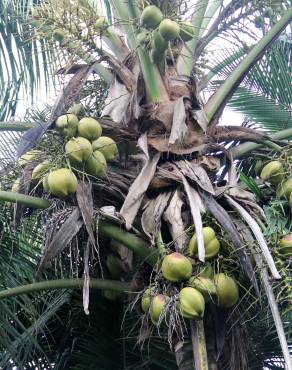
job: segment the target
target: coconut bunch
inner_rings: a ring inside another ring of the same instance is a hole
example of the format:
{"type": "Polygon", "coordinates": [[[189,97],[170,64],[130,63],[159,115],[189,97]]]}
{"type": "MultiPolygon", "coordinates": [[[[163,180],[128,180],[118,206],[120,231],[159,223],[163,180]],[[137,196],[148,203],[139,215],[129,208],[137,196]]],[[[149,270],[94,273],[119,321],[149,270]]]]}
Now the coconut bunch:
{"type": "MultiPolygon", "coordinates": [[[[289,202],[290,208],[292,208],[292,178],[289,169],[285,164],[281,158],[271,161],[265,164],[261,170],[260,177],[262,180],[270,184],[274,189],[276,193],[276,197],[281,200],[285,200],[289,202]]],[[[278,253],[283,257],[292,257],[292,234],[287,234],[280,239],[279,244],[278,253]]]]}
{"type": "Polygon", "coordinates": [[[90,41],[93,47],[97,41],[96,37],[101,36],[99,35],[110,36],[111,30],[105,16],[99,15],[97,10],[88,3],[72,2],[65,0],[60,1],[51,1],[50,4],[42,3],[32,8],[31,11],[29,21],[32,26],[36,28],[39,35],[43,34],[45,36],[51,35],[53,40],[58,41],[64,48],[66,46],[75,48],[74,41],[77,38],[86,41],[90,41]]]}
{"type": "MultiPolygon", "coordinates": [[[[234,278],[224,273],[215,273],[210,262],[217,257],[220,250],[220,243],[213,228],[208,226],[203,228],[203,237],[205,246],[207,263],[199,266],[197,234],[193,234],[184,253],[175,251],[165,255],[163,259],[159,270],[155,279],[143,293],[141,300],[141,309],[146,315],[150,315],[151,320],[154,325],[160,324],[164,318],[170,317],[174,312],[178,312],[181,317],[191,319],[203,319],[206,305],[211,304],[226,308],[230,308],[236,304],[239,298],[239,288],[234,278]]],[[[166,320],[169,324],[172,320],[166,320]]]]}
{"type": "Polygon", "coordinates": [[[144,47],[147,49],[151,50],[151,57],[153,62],[158,64],[163,61],[170,42],[177,40],[180,40],[184,42],[190,41],[194,36],[194,28],[191,22],[187,21],[182,21],[179,23],[169,18],[165,18],[159,8],[154,5],[150,5],[145,7],[141,15],[140,22],[140,31],[137,37],[140,46],[144,47]]]}
{"type": "MultiPolygon", "coordinates": [[[[32,167],[31,180],[37,186],[42,185],[44,191],[61,198],[66,199],[76,192],[78,184],[78,177],[82,176],[103,177],[106,175],[107,167],[107,162],[114,160],[118,153],[117,145],[114,140],[107,136],[102,136],[102,128],[99,122],[95,119],[91,117],[85,117],[81,118],[84,114],[84,110],[82,104],[76,104],[69,109],[67,113],[58,117],[55,122],[55,129],[65,146],[65,150],[62,162],[57,165],[57,170],[53,158],[42,160],[45,154],[38,150],[31,150],[19,158],[18,164],[22,167],[29,165],[32,167]],[[35,166],[33,163],[40,162],[35,166]]],[[[14,192],[19,192],[19,178],[14,183],[11,190],[14,192]]]]}

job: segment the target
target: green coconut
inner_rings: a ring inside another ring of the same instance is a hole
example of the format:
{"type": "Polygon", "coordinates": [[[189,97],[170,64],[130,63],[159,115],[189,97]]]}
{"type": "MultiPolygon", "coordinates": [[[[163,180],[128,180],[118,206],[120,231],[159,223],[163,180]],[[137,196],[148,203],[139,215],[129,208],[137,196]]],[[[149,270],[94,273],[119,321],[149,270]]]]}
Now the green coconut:
{"type": "Polygon", "coordinates": [[[118,149],[116,144],[114,140],[109,137],[104,136],[100,136],[100,137],[92,142],[92,147],[94,152],[95,151],[97,150],[103,154],[107,162],[108,161],[114,160],[118,153],[118,149]]]}
{"type": "Polygon", "coordinates": [[[207,262],[205,265],[201,266],[198,275],[201,277],[212,279],[213,279],[214,275],[214,271],[212,266],[211,264],[207,262]]]}
{"type": "Polygon", "coordinates": [[[219,273],[214,276],[214,282],[216,287],[216,291],[218,298],[218,305],[226,308],[229,308],[235,305],[237,302],[239,298],[239,291],[238,286],[234,279],[228,276],[223,273],[219,273]]]}
{"type": "Polygon", "coordinates": [[[182,254],[177,252],[174,252],[164,257],[162,264],[162,267],[161,267],[164,278],[172,282],[178,282],[189,279],[191,277],[192,271],[192,265],[189,259],[182,254]]]}
{"type": "Polygon", "coordinates": [[[46,160],[45,161],[39,164],[33,169],[32,176],[32,180],[40,180],[48,170],[49,169],[51,165],[50,161],[46,160]]]}
{"type": "Polygon", "coordinates": [[[184,21],[179,24],[180,29],[179,33],[179,37],[184,41],[187,42],[193,39],[195,35],[195,28],[192,23],[188,21],[184,21]]]}
{"type": "MultiPolygon", "coordinates": [[[[74,114],[75,116],[79,117],[84,115],[85,114],[85,110],[83,105],[81,103],[77,103],[75,104],[71,107],[68,109],[68,113],[74,114]]],[[[77,124],[78,126],[78,123],[77,124]]]]}
{"type": "Polygon", "coordinates": [[[79,165],[87,161],[90,156],[91,156],[93,152],[91,144],[86,138],[82,137],[76,137],[78,138],[73,138],[66,143],[65,148],[66,153],[71,163],[79,165]]]}
{"type": "Polygon", "coordinates": [[[286,257],[292,257],[292,234],[288,234],[281,238],[281,239],[279,243],[279,250],[278,248],[279,253],[286,257]]]}
{"type": "Polygon", "coordinates": [[[84,166],[84,170],[89,174],[93,176],[103,176],[106,174],[107,168],[107,164],[106,160],[104,156],[101,152],[97,151],[94,151],[90,157],[85,161],[84,166]]]}
{"type": "Polygon", "coordinates": [[[276,185],[280,183],[283,180],[284,176],[284,169],[282,163],[279,161],[271,161],[263,167],[263,168],[260,175],[261,178],[266,181],[267,180],[271,182],[272,184],[276,185]]]}
{"type": "Polygon", "coordinates": [[[155,288],[153,287],[149,288],[147,288],[144,292],[142,296],[141,303],[141,307],[143,312],[145,312],[149,310],[151,303],[153,296],[154,298],[155,292],[154,294],[155,288]]]}
{"type": "Polygon", "coordinates": [[[188,281],[188,283],[191,287],[196,289],[204,296],[205,300],[205,301],[209,300],[211,296],[216,294],[216,287],[214,283],[210,278],[198,277],[192,276],[188,281]]]}
{"type": "Polygon", "coordinates": [[[191,287],[186,287],[182,289],[181,290],[179,294],[179,300],[178,307],[179,311],[183,317],[191,319],[199,319],[203,318],[204,314],[205,306],[205,301],[203,296],[198,290],[191,287]]]}
{"type": "Polygon", "coordinates": [[[26,166],[28,163],[36,159],[41,155],[44,154],[39,150],[31,150],[21,156],[18,161],[18,165],[20,165],[22,167],[26,166]]]}
{"type": "Polygon", "coordinates": [[[56,125],[56,129],[60,131],[66,135],[66,136],[71,137],[75,136],[77,132],[78,124],[79,121],[77,116],[76,115],[72,113],[67,113],[69,114],[60,115],[62,116],[58,117],[55,123],[56,125]]]}
{"type": "Polygon", "coordinates": [[[168,43],[161,35],[159,31],[155,31],[154,35],[152,40],[153,48],[154,49],[158,52],[163,53],[164,51],[168,49],[168,43]]]}
{"type": "Polygon", "coordinates": [[[150,5],[146,7],[145,7],[141,15],[140,22],[141,25],[146,28],[153,29],[154,29],[159,25],[163,18],[163,15],[159,8],[154,5],[150,5]]]}
{"type": "Polygon", "coordinates": [[[170,41],[175,39],[178,37],[179,37],[180,28],[178,24],[176,22],[169,19],[165,19],[160,23],[159,27],[159,31],[161,35],[166,41],[170,41]]]}
{"type": "MultiPolygon", "coordinates": [[[[216,236],[215,231],[210,227],[204,227],[203,230],[203,235],[205,250],[205,257],[206,259],[210,259],[216,256],[218,253],[220,249],[220,245],[219,241],[216,236]]],[[[198,254],[198,247],[197,238],[196,234],[194,234],[189,243],[188,250],[189,248],[189,254],[194,257],[199,255],[198,254]]]]}
{"type": "Polygon", "coordinates": [[[283,182],[278,186],[276,194],[278,198],[288,199],[290,196],[292,192],[292,178],[289,178],[289,179],[283,182]]]}
{"type": "Polygon", "coordinates": [[[93,118],[89,117],[84,117],[79,121],[78,126],[78,132],[80,136],[85,138],[91,141],[93,141],[97,139],[101,136],[102,132],[102,130],[101,126],[99,122],[93,118]]]}
{"type": "Polygon", "coordinates": [[[159,321],[160,317],[163,313],[165,311],[166,305],[169,300],[169,297],[165,295],[161,294],[154,296],[152,300],[151,299],[150,310],[150,316],[153,323],[154,324],[156,325],[159,321]]]}
{"type": "Polygon", "coordinates": [[[77,179],[73,172],[67,168],[62,168],[51,172],[48,176],[48,184],[50,192],[56,196],[57,196],[61,198],[66,198],[71,195],[75,193],[77,189],[78,183],[77,179]]]}

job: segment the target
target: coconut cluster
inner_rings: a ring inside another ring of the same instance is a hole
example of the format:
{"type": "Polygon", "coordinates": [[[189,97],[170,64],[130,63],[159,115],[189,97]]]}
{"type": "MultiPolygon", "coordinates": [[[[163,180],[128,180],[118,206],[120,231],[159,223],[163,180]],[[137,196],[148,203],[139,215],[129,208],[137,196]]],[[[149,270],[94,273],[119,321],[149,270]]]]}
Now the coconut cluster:
{"type": "Polygon", "coordinates": [[[276,187],[276,196],[281,199],[285,199],[289,201],[292,206],[292,176],[287,177],[284,167],[281,161],[275,160],[266,164],[261,170],[260,177],[262,180],[270,182],[272,185],[276,187]]]}
{"type": "MultiPolygon", "coordinates": [[[[36,166],[32,172],[32,180],[37,183],[42,183],[44,190],[60,198],[66,198],[75,193],[78,185],[77,173],[87,174],[96,177],[105,176],[107,169],[107,162],[114,160],[118,153],[117,145],[110,137],[102,136],[102,128],[99,122],[95,119],[91,117],[78,118],[84,115],[84,107],[80,104],[74,104],[66,114],[62,115],[56,119],[55,124],[56,129],[64,138],[66,142],[65,147],[65,157],[69,160],[70,168],[66,166],[53,170],[53,163],[47,159],[36,166]]],[[[38,158],[43,153],[37,150],[33,150],[28,152],[19,159],[19,165],[24,166],[38,158]]],[[[19,180],[18,182],[18,188],[16,182],[13,186],[12,191],[19,191],[19,180]]]]}
{"type": "MultiPolygon", "coordinates": [[[[192,319],[202,319],[204,316],[205,306],[210,302],[224,308],[229,308],[235,305],[239,298],[239,291],[238,286],[234,278],[223,273],[215,274],[211,266],[208,262],[205,266],[194,274],[194,267],[198,256],[197,237],[195,233],[190,240],[187,251],[187,255],[177,252],[173,252],[165,256],[162,261],[160,272],[165,282],[164,289],[160,289],[155,286],[148,287],[143,293],[141,301],[141,308],[144,313],[149,313],[152,322],[156,325],[160,322],[162,317],[166,317],[167,313],[171,311],[171,305],[175,305],[175,308],[182,317],[192,319]]],[[[206,259],[211,259],[217,256],[220,249],[220,243],[214,231],[211,227],[206,227],[202,229],[206,255],[206,259]]]]}
{"type": "Polygon", "coordinates": [[[191,22],[185,21],[177,22],[171,19],[164,17],[160,9],[154,5],[150,5],[145,7],[141,15],[140,21],[141,31],[137,37],[138,42],[140,45],[148,47],[151,51],[151,58],[155,63],[159,63],[165,57],[165,53],[168,48],[169,42],[179,39],[185,42],[187,42],[194,38],[195,30],[191,22]]]}

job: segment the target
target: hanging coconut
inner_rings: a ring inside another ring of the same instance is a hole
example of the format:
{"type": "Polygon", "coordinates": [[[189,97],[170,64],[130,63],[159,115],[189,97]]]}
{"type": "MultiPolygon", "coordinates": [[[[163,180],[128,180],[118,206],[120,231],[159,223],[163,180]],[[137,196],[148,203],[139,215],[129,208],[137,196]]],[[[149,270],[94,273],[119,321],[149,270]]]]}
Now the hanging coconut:
{"type": "Polygon", "coordinates": [[[88,140],[82,137],[76,137],[78,138],[73,138],[66,143],[65,148],[66,153],[69,159],[72,164],[81,164],[87,160],[92,154],[93,152],[91,144],[88,140]]]}
{"type": "Polygon", "coordinates": [[[193,276],[188,280],[188,284],[193,288],[197,289],[204,297],[205,301],[209,300],[211,296],[216,294],[216,287],[213,281],[209,278],[201,277],[202,276],[197,277],[193,276]]]}
{"type": "Polygon", "coordinates": [[[288,199],[289,198],[291,193],[292,193],[292,178],[289,178],[289,179],[279,184],[276,194],[278,198],[288,199]]]}
{"type": "Polygon", "coordinates": [[[103,154],[99,151],[94,151],[90,157],[85,161],[84,166],[84,171],[93,176],[103,176],[106,174],[107,168],[107,163],[105,158],[103,154]]]}
{"type": "Polygon", "coordinates": [[[142,296],[141,303],[141,307],[143,312],[149,311],[148,310],[151,304],[151,302],[155,294],[154,295],[155,288],[151,287],[146,289],[142,296]]]}
{"type": "Polygon", "coordinates": [[[158,30],[156,32],[155,30],[152,41],[153,46],[152,44],[153,49],[154,49],[161,53],[168,49],[168,42],[163,38],[158,30]]]}
{"type": "Polygon", "coordinates": [[[100,136],[100,137],[92,142],[92,147],[94,152],[95,151],[97,150],[103,154],[106,160],[106,161],[110,161],[114,159],[117,156],[118,152],[117,146],[114,140],[109,137],[104,136],[100,136]]]}
{"type": "Polygon", "coordinates": [[[40,180],[48,170],[49,169],[51,165],[50,161],[47,160],[39,164],[33,169],[32,174],[32,180],[40,180]]]}
{"type": "Polygon", "coordinates": [[[279,253],[286,257],[292,257],[292,234],[288,234],[281,238],[281,239],[279,243],[279,250],[278,248],[279,253]]]}
{"type": "Polygon", "coordinates": [[[183,317],[191,319],[202,318],[204,315],[205,305],[205,301],[203,295],[197,290],[191,287],[185,287],[180,291],[179,296],[179,300],[178,307],[179,311],[183,317]]]}
{"type": "Polygon", "coordinates": [[[78,132],[80,136],[85,138],[91,141],[95,140],[101,136],[102,130],[100,123],[96,120],[90,117],[85,117],[80,120],[78,124],[78,132]]]}
{"type": "Polygon", "coordinates": [[[75,114],[69,113],[67,114],[61,115],[55,122],[57,130],[58,130],[65,134],[66,136],[71,137],[75,136],[77,132],[78,122],[79,122],[78,118],[75,114]]]}
{"type": "Polygon", "coordinates": [[[26,166],[28,163],[38,158],[42,153],[40,150],[31,150],[21,156],[18,161],[18,164],[22,167],[26,166]]]}
{"type": "Polygon", "coordinates": [[[150,5],[150,6],[145,7],[141,15],[140,22],[141,26],[146,27],[144,28],[154,29],[159,25],[163,18],[163,15],[159,8],[154,5],[150,5]]]}
{"type": "Polygon", "coordinates": [[[263,168],[260,175],[261,179],[270,181],[272,184],[276,185],[280,183],[283,180],[284,176],[284,169],[282,163],[279,161],[272,161],[263,167],[263,168]]]}
{"type": "Polygon", "coordinates": [[[72,171],[66,168],[62,168],[51,172],[48,176],[48,184],[50,192],[56,196],[63,198],[66,198],[72,194],[73,194],[77,191],[78,182],[76,177],[72,171]]]}
{"type": "Polygon", "coordinates": [[[216,291],[218,298],[218,302],[220,306],[227,308],[234,306],[237,302],[239,298],[239,291],[238,286],[234,279],[228,276],[223,273],[219,273],[214,276],[214,282],[216,287],[216,291]]]}
{"type": "Polygon", "coordinates": [[[162,267],[161,267],[164,278],[172,282],[178,282],[189,279],[191,277],[192,271],[192,265],[189,259],[182,254],[177,252],[174,252],[164,257],[162,264],[162,267]]]}
{"type": "Polygon", "coordinates": [[[170,41],[175,39],[178,37],[179,37],[180,28],[178,24],[176,22],[169,19],[165,19],[160,23],[159,27],[159,31],[161,35],[166,41],[170,41]]]}
{"type": "MultiPolygon", "coordinates": [[[[203,230],[203,235],[205,250],[205,257],[206,259],[210,259],[214,257],[218,254],[220,248],[220,244],[218,239],[217,238],[214,230],[210,227],[204,227],[203,230]]],[[[197,238],[196,234],[194,234],[189,243],[189,254],[194,257],[199,255],[198,254],[198,249],[197,238]]]]}
{"type": "MultiPolygon", "coordinates": [[[[85,110],[83,105],[81,103],[77,103],[75,104],[71,107],[68,109],[68,113],[70,113],[76,115],[78,117],[83,116],[85,114],[85,110]]],[[[77,124],[78,126],[78,123],[77,124]]]]}
{"type": "Polygon", "coordinates": [[[195,35],[195,28],[192,23],[188,21],[184,21],[184,22],[179,23],[180,30],[179,32],[179,36],[183,41],[187,42],[193,39],[195,35]]]}
{"type": "Polygon", "coordinates": [[[161,314],[165,311],[166,305],[170,298],[168,296],[161,294],[154,296],[151,302],[150,307],[150,315],[152,322],[156,325],[159,321],[161,314]]]}

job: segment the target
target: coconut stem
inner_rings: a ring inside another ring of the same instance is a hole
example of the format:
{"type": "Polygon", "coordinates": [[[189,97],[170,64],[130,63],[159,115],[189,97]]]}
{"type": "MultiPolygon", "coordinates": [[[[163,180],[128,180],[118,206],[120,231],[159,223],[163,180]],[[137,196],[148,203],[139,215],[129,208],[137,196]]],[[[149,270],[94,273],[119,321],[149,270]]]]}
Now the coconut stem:
{"type": "Polygon", "coordinates": [[[151,249],[149,248],[149,244],[145,241],[137,236],[122,229],[121,227],[101,221],[98,227],[100,234],[115,240],[121,243],[131,250],[140,257],[144,258],[146,262],[153,266],[155,265],[158,259],[158,255],[157,250],[151,249]]]}
{"type": "Polygon", "coordinates": [[[190,324],[191,332],[191,336],[193,351],[194,360],[195,366],[195,370],[208,370],[208,363],[206,345],[204,327],[203,320],[196,321],[191,319],[190,324]]]}
{"type": "MultiPolygon", "coordinates": [[[[52,280],[37,282],[8,289],[0,292],[0,300],[24,294],[28,294],[33,293],[39,291],[47,290],[64,289],[83,289],[83,279],[73,278],[72,279],[68,279],[52,280]]],[[[90,288],[95,289],[106,289],[113,290],[119,292],[126,292],[131,290],[130,285],[126,283],[120,281],[91,278],[89,284],[90,288]]]]}
{"type": "Polygon", "coordinates": [[[45,209],[49,207],[50,206],[50,202],[46,199],[30,196],[24,194],[12,192],[4,191],[0,191],[0,202],[9,202],[18,203],[26,206],[32,208],[45,209]]]}

